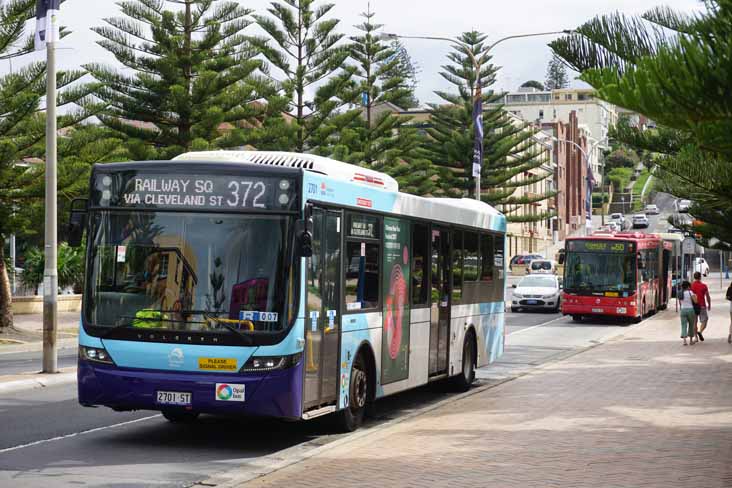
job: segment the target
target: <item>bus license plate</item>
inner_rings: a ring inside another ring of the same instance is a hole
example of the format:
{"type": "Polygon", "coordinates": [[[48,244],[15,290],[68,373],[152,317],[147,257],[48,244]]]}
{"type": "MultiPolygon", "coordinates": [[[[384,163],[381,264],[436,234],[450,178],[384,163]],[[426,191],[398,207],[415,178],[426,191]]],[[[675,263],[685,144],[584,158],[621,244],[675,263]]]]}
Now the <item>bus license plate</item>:
{"type": "Polygon", "coordinates": [[[191,399],[192,395],[188,392],[160,391],[156,391],[157,399],[157,403],[167,405],[190,406],[192,402],[191,399]]]}
{"type": "Polygon", "coordinates": [[[604,313],[604,309],[600,308],[593,308],[592,311],[592,313],[604,313]]]}

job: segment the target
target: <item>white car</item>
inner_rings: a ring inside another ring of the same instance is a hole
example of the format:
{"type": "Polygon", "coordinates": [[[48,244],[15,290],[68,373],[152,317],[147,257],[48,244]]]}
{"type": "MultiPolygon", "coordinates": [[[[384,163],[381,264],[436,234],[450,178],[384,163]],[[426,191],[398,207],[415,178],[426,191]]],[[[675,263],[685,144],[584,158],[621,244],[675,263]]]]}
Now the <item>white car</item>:
{"type": "Polygon", "coordinates": [[[661,212],[660,211],[657,205],[653,204],[649,204],[645,206],[645,213],[648,214],[653,215],[657,215],[661,212]]]}
{"type": "Polygon", "coordinates": [[[632,220],[632,227],[635,228],[647,228],[649,225],[649,221],[646,215],[641,213],[642,214],[637,214],[633,215],[632,220]]]}
{"type": "Polygon", "coordinates": [[[612,213],[610,216],[610,221],[614,223],[620,227],[618,228],[622,231],[624,229],[625,223],[625,218],[623,214],[621,213],[612,213]]]}
{"type": "Polygon", "coordinates": [[[683,213],[688,213],[691,205],[691,201],[689,200],[683,199],[678,201],[677,202],[677,208],[678,212],[683,213]]]}
{"type": "Polygon", "coordinates": [[[710,271],[709,266],[705,259],[702,257],[698,257],[694,259],[694,272],[700,272],[704,277],[708,276],[710,271]]]}
{"type": "Polygon", "coordinates": [[[557,264],[555,261],[547,259],[533,259],[527,267],[527,274],[556,274],[557,270],[557,264]]]}
{"type": "Polygon", "coordinates": [[[511,305],[511,312],[517,312],[523,309],[528,310],[549,310],[558,311],[560,307],[560,299],[561,289],[559,278],[555,275],[547,275],[531,274],[521,279],[518,285],[513,285],[513,291],[511,305]]]}
{"type": "Polygon", "coordinates": [[[614,221],[610,221],[607,227],[610,232],[620,232],[623,230],[620,225],[620,224],[614,221]]]}

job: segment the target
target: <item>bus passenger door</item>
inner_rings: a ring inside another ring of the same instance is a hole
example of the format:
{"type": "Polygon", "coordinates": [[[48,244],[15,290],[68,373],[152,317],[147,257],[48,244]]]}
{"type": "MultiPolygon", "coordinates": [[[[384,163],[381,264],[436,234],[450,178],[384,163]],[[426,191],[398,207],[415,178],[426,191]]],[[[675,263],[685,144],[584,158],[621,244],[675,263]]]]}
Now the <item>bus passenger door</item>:
{"type": "Polygon", "coordinates": [[[313,208],[313,254],[308,260],[306,320],[305,335],[305,374],[303,407],[307,409],[334,402],[337,400],[340,323],[341,229],[341,212],[313,208]]]}
{"type": "Polygon", "coordinates": [[[430,338],[429,345],[429,375],[432,376],[447,373],[449,348],[450,300],[450,254],[449,231],[433,228],[431,237],[432,249],[431,273],[432,273],[430,338]]]}

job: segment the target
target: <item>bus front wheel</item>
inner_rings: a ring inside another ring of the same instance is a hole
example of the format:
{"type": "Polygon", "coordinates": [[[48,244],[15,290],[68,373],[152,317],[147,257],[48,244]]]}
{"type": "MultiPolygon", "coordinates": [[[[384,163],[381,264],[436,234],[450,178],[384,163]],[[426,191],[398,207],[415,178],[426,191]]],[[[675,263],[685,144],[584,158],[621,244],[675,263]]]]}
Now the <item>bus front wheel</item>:
{"type": "Polygon", "coordinates": [[[340,424],[343,430],[350,432],[357,430],[363,422],[367,403],[369,396],[369,384],[367,368],[367,364],[361,352],[356,358],[352,367],[350,380],[348,406],[340,411],[340,424]]]}

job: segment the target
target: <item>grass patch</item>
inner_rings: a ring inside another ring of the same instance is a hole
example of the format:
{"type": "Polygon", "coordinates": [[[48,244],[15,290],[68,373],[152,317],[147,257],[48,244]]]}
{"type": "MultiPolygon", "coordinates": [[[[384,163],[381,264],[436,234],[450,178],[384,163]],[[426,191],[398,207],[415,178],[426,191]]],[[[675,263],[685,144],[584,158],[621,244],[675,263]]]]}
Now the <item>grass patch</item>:
{"type": "Polygon", "coordinates": [[[633,185],[633,195],[640,195],[646,182],[650,176],[650,170],[644,169],[633,185]]]}

